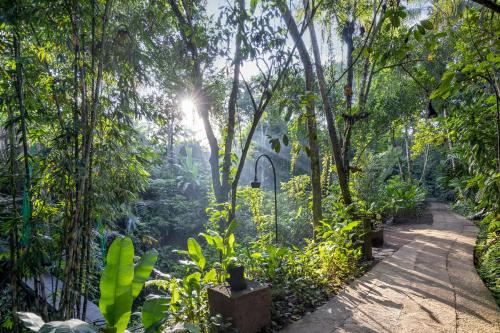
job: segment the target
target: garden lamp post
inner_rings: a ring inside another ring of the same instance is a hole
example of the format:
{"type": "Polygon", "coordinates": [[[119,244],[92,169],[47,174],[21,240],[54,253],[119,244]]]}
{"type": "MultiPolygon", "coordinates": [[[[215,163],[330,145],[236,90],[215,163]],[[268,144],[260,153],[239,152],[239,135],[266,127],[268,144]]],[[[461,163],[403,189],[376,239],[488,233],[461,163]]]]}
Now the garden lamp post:
{"type": "Polygon", "coordinates": [[[276,245],[278,242],[278,222],[277,201],[277,183],[275,167],[270,157],[266,154],[262,154],[256,159],[255,166],[255,171],[254,180],[251,184],[252,189],[253,188],[260,188],[261,183],[258,181],[257,174],[258,163],[261,158],[264,157],[270,162],[272,168],[274,180],[274,200],[275,212],[274,210],[275,216],[275,239],[276,245]]]}

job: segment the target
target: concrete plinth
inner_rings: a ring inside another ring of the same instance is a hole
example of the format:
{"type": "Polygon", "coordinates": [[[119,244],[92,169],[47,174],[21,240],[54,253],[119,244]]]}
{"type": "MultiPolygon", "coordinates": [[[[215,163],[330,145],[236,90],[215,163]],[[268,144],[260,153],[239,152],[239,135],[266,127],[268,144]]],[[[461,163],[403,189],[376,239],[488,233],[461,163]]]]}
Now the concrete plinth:
{"type": "Polygon", "coordinates": [[[254,333],[259,331],[271,321],[271,316],[270,312],[271,306],[271,294],[269,286],[254,282],[247,282],[248,286],[245,290],[239,291],[231,291],[227,285],[221,285],[208,289],[208,295],[210,314],[213,316],[219,314],[225,318],[230,320],[233,326],[241,333],[254,333]]]}

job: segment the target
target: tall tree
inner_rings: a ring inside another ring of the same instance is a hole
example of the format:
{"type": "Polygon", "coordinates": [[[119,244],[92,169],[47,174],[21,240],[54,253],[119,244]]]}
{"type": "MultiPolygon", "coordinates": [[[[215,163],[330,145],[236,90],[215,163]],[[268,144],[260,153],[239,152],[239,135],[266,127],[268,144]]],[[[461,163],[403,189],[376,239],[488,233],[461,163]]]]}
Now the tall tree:
{"type": "Polygon", "coordinates": [[[308,153],[310,159],[312,193],[312,200],[313,222],[315,227],[319,225],[322,218],[321,195],[321,176],[317,126],[315,110],[314,85],[314,74],[311,60],[308,52],[294,18],[287,4],[282,1],[279,5],[280,11],[297,48],[304,69],[305,81],[305,88],[304,101],[306,112],[309,146],[308,153]]]}
{"type": "MultiPolygon", "coordinates": [[[[323,110],[326,119],[328,132],[329,136],[334,160],[337,172],[340,187],[344,203],[348,205],[352,202],[348,180],[348,171],[344,164],[344,159],[342,156],[341,144],[338,137],[337,130],[332,108],[328,94],[328,90],[326,81],[321,61],[321,58],[318,41],[316,35],[314,24],[312,21],[309,26],[309,30],[314,57],[319,90],[322,102],[323,110]]],[[[310,5],[306,1],[306,7],[310,5]]]]}

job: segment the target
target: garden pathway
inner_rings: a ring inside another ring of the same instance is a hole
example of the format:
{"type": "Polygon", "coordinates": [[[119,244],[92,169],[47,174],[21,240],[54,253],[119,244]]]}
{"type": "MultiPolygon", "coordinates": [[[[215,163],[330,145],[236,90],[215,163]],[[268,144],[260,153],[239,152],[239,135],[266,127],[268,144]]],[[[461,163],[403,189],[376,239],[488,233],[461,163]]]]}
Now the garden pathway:
{"type": "MultiPolygon", "coordinates": [[[[42,298],[43,292],[46,297],[47,303],[53,310],[59,310],[60,298],[60,294],[63,287],[63,282],[59,280],[53,276],[49,274],[42,275],[44,288],[44,291],[39,290],[39,297],[42,298]]],[[[97,305],[87,300],[87,307],[85,319],[86,322],[94,324],[100,326],[104,324],[105,320],[99,309],[97,305]]],[[[23,281],[23,285],[34,294],[35,287],[34,286],[34,278],[28,278],[23,281]]],[[[84,297],[81,295],[81,307],[83,308],[84,297]]]]}
{"type": "Polygon", "coordinates": [[[319,308],[284,329],[285,333],[371,332],[500,332],[500,311],[493,298],[476,272],[473,262],[473,249],[478,229],[472,222],[461,216],[452,212],[444,203],[431,202],[428,211],[433,217],[433,224],[408,224],[389,226],[386,230],[386,246],[398,248],[394,254],[381,261],[362,277],[356,280],[336,296],[319,308]]]}

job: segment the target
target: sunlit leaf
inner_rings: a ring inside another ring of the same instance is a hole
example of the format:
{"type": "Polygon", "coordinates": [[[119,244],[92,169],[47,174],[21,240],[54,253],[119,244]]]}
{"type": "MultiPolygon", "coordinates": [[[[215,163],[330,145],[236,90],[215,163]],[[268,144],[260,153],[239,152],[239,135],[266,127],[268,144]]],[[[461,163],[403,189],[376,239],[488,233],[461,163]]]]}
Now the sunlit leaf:
{"type": "Polygon", "coordinates": [[[142,256],[137,264],[136,264],[134,272],[133,284],[132,289],[133,297],[136,298],[139,294],[145,282],[149,277],[153,269],[158,257],[158,254],[156,250],[152,250],[147,252],[142,256]]]}
{"type": "Polygon", "coordinates": [[[201,246],[199,244],[194,238],[189,238],[187,242],[188,246],[188,252],[192,261],[202,270],[204,269],[206,262],[206,260],[202,252],[201,246]]]}

